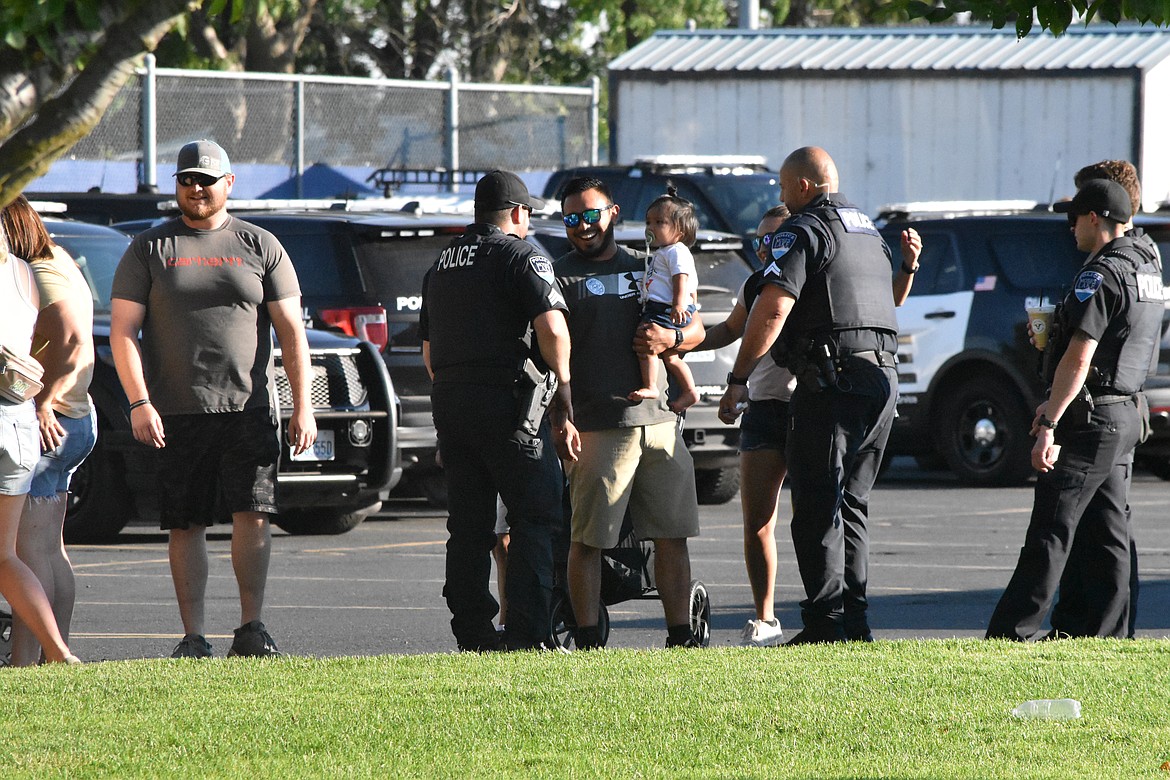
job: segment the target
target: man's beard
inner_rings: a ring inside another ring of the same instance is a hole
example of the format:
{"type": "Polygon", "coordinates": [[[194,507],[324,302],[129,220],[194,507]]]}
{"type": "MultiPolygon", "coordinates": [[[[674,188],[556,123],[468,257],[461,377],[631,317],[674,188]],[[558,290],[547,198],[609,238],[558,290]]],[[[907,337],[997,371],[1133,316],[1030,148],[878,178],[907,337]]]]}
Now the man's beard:
{"type": "Polygon", "coordinates": [[[614,237],[616,222],[611,221],[609,225],[599,238],[600,240],[591,246],[583,247],[578,244],[571,236],[569,240],[571,244],[579,255],[584,258],[589,259],[599,256],[610,250],[615,243],[614,237]]]}

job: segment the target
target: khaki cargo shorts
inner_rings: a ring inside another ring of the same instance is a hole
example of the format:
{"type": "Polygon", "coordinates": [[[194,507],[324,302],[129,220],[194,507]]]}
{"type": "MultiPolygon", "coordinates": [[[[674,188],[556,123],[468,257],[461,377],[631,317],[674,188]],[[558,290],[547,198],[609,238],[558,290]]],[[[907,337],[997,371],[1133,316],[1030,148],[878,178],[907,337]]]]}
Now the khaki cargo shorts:
{"type": "Polygon", "coordinates": [[[687,538],[700,534],[693,462],[675,423],[665,422],[655,425],[582,432],[582,450],[577,462],[566,464],[572,503],[572,541],[605,550],[617,545],[627,505],[631,512],[635,532],[640,539],[687,538]]]}

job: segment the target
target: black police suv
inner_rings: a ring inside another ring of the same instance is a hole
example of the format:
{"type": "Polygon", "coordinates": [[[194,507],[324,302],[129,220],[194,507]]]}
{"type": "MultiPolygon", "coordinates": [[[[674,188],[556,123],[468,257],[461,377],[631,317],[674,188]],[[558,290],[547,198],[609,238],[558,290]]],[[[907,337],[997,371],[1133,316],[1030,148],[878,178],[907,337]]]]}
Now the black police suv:
{"type": "Polygon", "coordinates": [[[763,158],[746,157],[660,156],[641,159],[630,165],[582,166],[556,171],[546,182],[542,197],[560,202],[566,183],[580,175],[599,179],[609,185],[615,202],[621,204],[624,215],[631,220],[643,220],[651,201],[665,193],[668,184],[675,186],[679,196],[693,202],[700,226],[709,230],[736,234],[747,241],[741,250],[752,268],[759,262],[749,246],[763,212],[779,203],[779,174],[766,168],[763,158]]]}
{"type": "MultiPolygon", "coordinates": [[[[331,333],[307,330],[313,375],[312,397],[319,433],[315,448],[293,458],[285,444],[278,479],[279,514],[273,522],[291,534],[335,534],[350,530],[379,507],[381,494],[393,487],[401,475],[397,454],[397,419],[393,389],[382,361],[370,345],[331,333]]],[[[65,538],[68,543],[90,543],[111,541],[130,521],[151,522],[157,515],[155,484],[158,477],[155,451],[135,441],[130,430],[128,404],[117,377],[109,344],[109,301],[114,271],[130,240],[124,233],[105,227],[43,215],[51,236],[76,259],[91,288],[95,304],[94,336],[96,356],[94,376],[90,389],[98,414],[97,446],[73,478],[65,523],[65,538]]],[[[284,420],[291,416],[291,393],[276,350],[276,380],[284,420]]]]}
{"type": "MultiPolygon", "coordinates": [[[[703,504],[721,504],[737,496],[739,485],[738,451],[739,427],[723,424],[718,418],[718,403],[726,389],[725,378],[732,369],[738,348],[738,342],[719,350],[694,352],[685,356],[700,395],[700,401],[686,411],[683,438],[694,461],[699,502],[703,504]]],[[[739,287],[753,269],[744,261],[742,240],[737,236],[710,230],[701,230],[692,251],[696,265],[700,311],[706,328],[722,322],[733,308],[739,287]]],[[[542,247],[554,259],[572,250],[561,220],[533,219],[529,239],[542,247]]],[[[624,246],[645,251],[645,225],[640,222],[622,222],[615,229],[615,238],[624,246]]]]}
{"type": "MultiPolygon", "coordinates": [[[[900,395],[888,455],[913,455],[923,467],[948,467],[966,484],[1006,485],[1024,482],[1032,475],[1030,423],[1046,389],[1040,375],[1040,353],[1030,344],[1024,307],[1044,301],[1055,304],[1062,298],[1087,256],[1077,250],[1065,217],[1041,209],[1022,213],[934,214],[895,212],[883,215],[881,231],[891,247],[897,247],[901,230],[912,225],[923,237],[923,253],[908,301],[898,309],[900,395]]],[[[1137,222],[1159,242],[1164,258],[1170,251],[1170,219],[1139,217],[1137,222]]],[[[1170,464],[1170,423],[1161,453],[1139,447],[1138,459],[1170,464]]],[[[1160,374],[1170,372],[1164,340],[1160,374]]]]}

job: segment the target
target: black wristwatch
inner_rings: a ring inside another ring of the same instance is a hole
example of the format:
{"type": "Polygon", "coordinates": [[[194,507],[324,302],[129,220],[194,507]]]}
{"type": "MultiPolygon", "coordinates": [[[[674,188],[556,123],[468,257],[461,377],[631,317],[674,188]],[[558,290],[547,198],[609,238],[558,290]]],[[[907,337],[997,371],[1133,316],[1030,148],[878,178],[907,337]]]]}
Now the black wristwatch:
{"type": "Polygon", "coordinates": [[[748,379],[735,376],[733,372],[728,372],[726,379],[726,385],[735,385],[746,386],[748,383],[748,379]]]}
{"type": "Polygon", "coordinates": [[[681,328],[675,330],[675,340],[674,347],[675,349],[679,348],[682,344],[684,340],[684,334],[681,328]]]}
{"type": "Polygon", "coordinates": [[[918,266],[911,268],[906,265],[904,260],[901,265],[901,270],[908,275],[913,275],[918,271],[918,266]]]}
{"type": "Polygon", "coordinates": [[[1057,421],[1052,420],[1043,415],[1041,415],[1036,423],[1041,427],[1047,428],[1051,430],[1055,430],[1058,424],[1057,421]]]}

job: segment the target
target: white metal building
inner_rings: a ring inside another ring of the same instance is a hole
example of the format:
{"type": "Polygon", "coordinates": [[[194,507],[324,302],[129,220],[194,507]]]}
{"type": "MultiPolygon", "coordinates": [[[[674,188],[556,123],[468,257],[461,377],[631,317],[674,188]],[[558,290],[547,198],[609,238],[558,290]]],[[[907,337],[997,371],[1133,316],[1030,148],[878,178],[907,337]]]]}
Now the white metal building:
{"type": "Polygon", "coordinates": [[[1143,179],[1145,209],[1170,199],[1170,31],[1138,27],[1097,26],[1072,30],[1058,39],[1044,32],[1018,41],[1013,31],[962,28],[672,31],[658,33],[610,64],[610,158],[618,163],[653,154],[757,154],[777,167],[790,150],[807,145],[824,146],[838,163],[843,193],[870,212],[887,203],[930,200],[997,199],[1050,200],[1073,193],[1072,174],[1081,166],[1102,159],[1129,159],[1137,165],[1143,179]]]}

